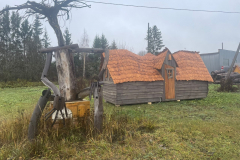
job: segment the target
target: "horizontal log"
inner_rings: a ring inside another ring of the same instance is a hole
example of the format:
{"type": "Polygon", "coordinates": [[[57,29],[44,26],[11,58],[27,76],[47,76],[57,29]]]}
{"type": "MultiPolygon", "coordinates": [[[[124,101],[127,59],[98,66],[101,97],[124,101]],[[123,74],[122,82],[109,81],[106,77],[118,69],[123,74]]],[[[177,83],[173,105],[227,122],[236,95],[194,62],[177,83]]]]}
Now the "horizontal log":
{"type": "Polygon", "coordinates": [[[153,89],[158,89],[161,90],[159,89],[164,87],[162,86],[158,87],[160,86],[123,86],[121,87],[117,86],[117,90],[143,90],[147,91],[147,90],[151,91],[153,89]]]}
{"type": "Polygon", "coordinates": [[[119,89],[118,88],[117,93],[121,93],[119,94],[124,93],[146,93],[155,92],[162,93],[163,92],[163,88],[149,88],[151,89],[145,88],[138,88],[140,89],[134,88],[136,89],[119,89]]]}
{"type": "Polygon", "coordinates": [[[196,90],[202,91],[206,90],[207,92],[208,88],[209,87],[195,87],[197,88],[193,87],[179,87],[174,89],[177,91],[178,90],[189,91],[193,90],[198,91],[196,90]]]}
{"type": "Polygon", "coordinates": [[[78,45],[79,44],[71,44],[73,45],[68,45],[60,47],[59,46],[55,47],[52,47],[39,50],[40,53],[48,53],[63,49],[75,49],[79,48],[78,45]]]}
{"type": "Polygon", "coordinates": [[[117,96],[117,100],[130,99],[142,99],[151,98],[149,99],[154,98],[160,98],[164,95],[159,95],[161,94],[157,95],[151,94],[153,95],[125,95],[117,96]]]}
{"type": "Polygon", "coordinates": [[[117,100],[116,103],[118,105],[135,104],[141,103],[156,102],[160,102],[160,98],[153,98],[151,99],[141,99],[133,100],[135,99],[123,100],[117,100]]]}
{"type": "Polygon", "coordinates": [[[116,85],[118,86],[163,86],[164,82],[163,84],[163,81],[155,81],[153,82],[130,82],[120,83],[116,85]]]}
{"type": "Polygon", "coordinates": [[[208,83],[204,84],[177,84],[175,85],[177,89],[178,88],[182,87],[191,88],[204,87],[208,87],[208,83]]]}
{"type": "Polygon", "coordinates": [[[189,81],[176,81],[176,84],[204,84],[208,82],[206,81],[199,81],[191,80],[189,81]]]}
{"type": "Polygon", "coordinates": [[[91,53],[101,53],[105,52],[105,50],[101,48],[78,48],[73,50],[76,52],[80,52],[91,53]]]}
{"type": "Polygon", "coordinates": [[[135,91],[129,91],[127,92],[117,91],[117,95],[130,95],[135,94],[133,95],[144,94],[162,94],[165,92],[163,91],[137,91],[139,92],[135,91]]]}
{"type": "Polygon", "coordinates": [[[198,94],[203,93],[208,93],[208,91],[176,91],[176,95],[188,93],[200,93],[198,94]]]}

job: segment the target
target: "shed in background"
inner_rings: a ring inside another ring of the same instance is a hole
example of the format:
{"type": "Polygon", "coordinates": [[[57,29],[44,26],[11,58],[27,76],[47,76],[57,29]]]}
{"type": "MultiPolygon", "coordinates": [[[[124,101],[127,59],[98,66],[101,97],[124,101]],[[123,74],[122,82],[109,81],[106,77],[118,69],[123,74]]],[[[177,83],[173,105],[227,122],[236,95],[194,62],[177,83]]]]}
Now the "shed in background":
{"type": "MultiPolygon", "coordinates": [[[[201,57],[210,74],[213,71],[217,70],[221,70],[221,68],[223,65],[225,69],[228,69],[232,62],[236,51],[227,50],[223,49],[219,49],[218,52],[210,53],[204,53],[200,54],[201,57]]],[[[238,56],[236,62],[234,63],[240,63],[240,56],[238,56]]]]}

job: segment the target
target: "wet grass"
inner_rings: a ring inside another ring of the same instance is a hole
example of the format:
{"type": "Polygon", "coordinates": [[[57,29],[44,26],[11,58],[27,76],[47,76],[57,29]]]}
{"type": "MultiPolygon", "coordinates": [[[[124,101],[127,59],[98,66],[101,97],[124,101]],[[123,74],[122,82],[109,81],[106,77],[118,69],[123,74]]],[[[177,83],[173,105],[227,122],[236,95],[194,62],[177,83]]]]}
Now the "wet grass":
{"type": "Polygon", "coordinates": [[[35,143],[29,143],[26,138],[28,125],[31,113],[44,87],[40,87],[8,89],[0,90],[0,114],[5,116],[5,120],[0,123],[0,159],[22,159],[122,159],[239,159],[240,155],[240,96],[239,92],[230,93],[216,92],[220,85],[210,85],[208,98],[198,100],[188,100],[177,102],[169,102],[155,103],[151,105],[145,104],[116,107],[108,103],[104,103],[105,116],[104,117],[104,130],[102,135],[94,135],[93,130],[93,116],[91,115],[88,121],[81,120],[78,126],[71,126],[57,130],[45,130],[42,128],[41,132],[35,143]],[[18,113],[17,105],[22,111],[18,113]],[[13,96],[17,98],[12,99],[13,96]]]}

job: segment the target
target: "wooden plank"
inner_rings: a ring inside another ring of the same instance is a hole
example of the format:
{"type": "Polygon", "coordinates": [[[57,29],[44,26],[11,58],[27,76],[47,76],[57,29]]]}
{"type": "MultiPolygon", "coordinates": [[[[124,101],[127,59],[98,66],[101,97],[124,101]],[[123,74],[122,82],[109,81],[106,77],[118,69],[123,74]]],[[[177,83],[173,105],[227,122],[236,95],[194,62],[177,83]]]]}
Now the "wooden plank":
{"type": "Polygon", "coordinates": [[[195,89],[197,88],[190,89],[186,89],[182,88],[180,89],[176,89],[176,92],[187,91],[185,92],[192,91],[199,91],[200,92],[209,90],[207,88],[195,89]]]}
{"type": "Polygon", "coordinates": [[[105,52],[105,50],[101,48],[78,48],[74,49],[75,52],[79,52],[90,53],[101,53],[105,52]]]}
{"type": "Polygon", "coordinates": [[[117,96],[126,96],[139,95],[147,95],[145,96],[150,95],[159,95],[157,96],[164,94],[160,92],[142,92],[138,93],[136,92],[134,93],[117,93],[117,96]]]}
{"type": "Polygon", "coordinates": [[[118,87],[117,85],[117,90],[134,90],[132,89],[137,90],[149,90],[161,88],[162,87],[154,86],[128,86],[118,87]]]}
{"type": "Polygon", "coordinates": [[[118,90],[117,93],[137,93],[142,92],[146,93],[151,92],[157,92],[162,93],[163,91],[163,89],[160,89],[156,88],[154,89],[133,89],[125,90],[127,89],[118,90]]]}
{"type": "Polygon", "coordinates": [[[143,99],[150,98],[148,99],[155,98],[161,98],[160,95],[125,95],[121,96],[117,96],[117,100],[132,99],[143,99]]]}
{"type": "Polygon", "coordinates": [[[55,47],[52,47],[39,50],[40,53],[48,53],[63,49],[75,49],[79,48],[78,45],[79,44],[71,44],[73,45],[68,45],[60,47],[59,46],[55,47]]]}
{"type": "Polygon", "coordinates": [[[160,102],[160,98],[158,99],[154,98],[156,99],[143,99],[131,100],[133,99],[127,100],[120,100],[116,101],[116,104],[120,105],[133,104],[145,103],[152,102],[160,102]]]}
{"type": "Polygon", "coordinates": [[[163,85],[163,81],[156,81],[152,82],[130,82],[120,83],[116,85],[119,86],[129,86],[127,85],[131,86],[133,85],[136,86],[152,86],[159,85],[163,85]]]}

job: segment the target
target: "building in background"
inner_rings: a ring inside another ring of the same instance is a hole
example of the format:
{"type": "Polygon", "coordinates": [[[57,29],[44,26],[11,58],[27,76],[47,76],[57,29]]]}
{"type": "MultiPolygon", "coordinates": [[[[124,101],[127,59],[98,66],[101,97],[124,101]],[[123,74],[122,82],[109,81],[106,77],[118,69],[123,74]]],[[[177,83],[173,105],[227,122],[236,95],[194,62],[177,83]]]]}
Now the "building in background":
{"type": "MultiPolygon", "coordinates": [[[[223,70],[228,69],[232,62],[236,51],[232,51],[223,49],[219,49],[218,52],[210,53],[206,53],[200,54],[201,57],[207,68],[210,74],[213,71],[217,70],[221,70],[222,65],[224,68],[225,69],[223,70]]],[[[238,56],[236,62],[234,62],[240,64],[240,56],[238,56]]]]}

